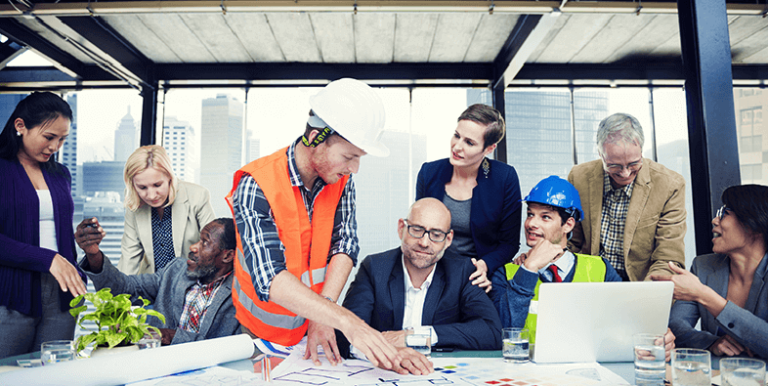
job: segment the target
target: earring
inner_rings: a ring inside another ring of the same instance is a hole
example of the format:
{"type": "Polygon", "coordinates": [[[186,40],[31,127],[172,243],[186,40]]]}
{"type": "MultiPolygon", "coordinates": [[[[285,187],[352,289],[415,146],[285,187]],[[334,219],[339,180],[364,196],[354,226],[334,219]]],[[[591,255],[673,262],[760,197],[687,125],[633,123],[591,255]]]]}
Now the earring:
{"type": "Polygon", "coordinates": [[[482,163],[482,167],[484,175],[484,176],[487,180],[490,170],[490,164],[487,158],[485,158],[482,163]]]}
{"type": "Polygon", "coordinates": [[[19,131],[17,131],[16,134],[16,136],[21,137],[22,135],[23,134],[19,131]]]}

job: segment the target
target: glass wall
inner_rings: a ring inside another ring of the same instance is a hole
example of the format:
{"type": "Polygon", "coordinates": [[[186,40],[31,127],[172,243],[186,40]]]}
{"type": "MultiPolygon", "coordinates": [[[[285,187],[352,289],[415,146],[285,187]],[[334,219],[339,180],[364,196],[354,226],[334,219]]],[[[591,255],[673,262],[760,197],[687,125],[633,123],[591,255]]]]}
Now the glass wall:
{"type": "Polygon", "coordinates": [[[764,120],[764,112],[768,110],[768,93],[759,88],[735,88],[734,93],[734,99],[738,140],[741,180],[745,185],[750,183],[768,185],[768,126],[764,120]]]}

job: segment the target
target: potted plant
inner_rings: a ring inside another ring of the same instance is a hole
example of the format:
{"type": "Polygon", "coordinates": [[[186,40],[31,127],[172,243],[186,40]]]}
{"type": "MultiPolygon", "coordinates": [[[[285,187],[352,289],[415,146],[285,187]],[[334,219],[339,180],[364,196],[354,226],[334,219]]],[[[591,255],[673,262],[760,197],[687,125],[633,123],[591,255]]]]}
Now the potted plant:
{"type": "Polygon", "coordinates": [[[75,345],[76,352],[80,352],[91,343],[95,341],[95,347],[106,347],[110,349],[116,346],[128,346],[129,342],[136,343],[151,331],[160,334],[159,329],[148,324],[146,320],[149,315],[157,317],[165,324],[165,316],[154,310],[148,310],[142,307],[150,304],[149,300],[138,297],[144,306],[133,307],[129,295],[123,294],[112,296],[110,288],[103,288],[95,293],[87,293],[74,298],[70,303],[71,308],[70,313],[77,320],[81,313],[87,310],[87,305],[79,305],[83,298],[91,302],[97,308],[93,312],[84,314],[78,321],[78,325],[82,328],[85,321],[94,321],[98,330],[77,338],[75,345]]]}

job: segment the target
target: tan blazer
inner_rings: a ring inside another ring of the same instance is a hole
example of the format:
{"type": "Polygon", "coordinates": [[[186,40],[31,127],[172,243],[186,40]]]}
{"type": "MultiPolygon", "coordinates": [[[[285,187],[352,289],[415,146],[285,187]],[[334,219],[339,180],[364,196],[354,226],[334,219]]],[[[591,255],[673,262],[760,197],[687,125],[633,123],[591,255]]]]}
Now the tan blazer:
{"type": "MultiPolygon", "coordinates": [[[[174,250],[177,257],[187,258],[190,246],[199,240],[201,229],[216,217],[210,203],[210,194],[206,188],[195,184],[180,181],[176,197],[172,206],[172,227],[174,250]]],[[[126,210],[125,217],[125,227],[121,245],[122,254],[118,264],[118,269],[122,272],[129,275],[155,272],[152,232],[151,209],[148,205],[143,204],[134,211],[126,210]]]]}
{"type": "MultiPolygon", "coordinates": [[[[649,159],[643,158],[643,165],[636,178],[625,223],[623,246],[626,271],[630,281],[649,280],[649,274],[659,272],[672,273],[668,266],[668,261],[674,261],[681,267],[685,267],[684,240],[686,230],[685,181],[681,175],[649,159]]],[[[598,159],[573,167],[567,178],[579,192],[584,212],[584,220],[574,228],[573,235],[568,245],[571,251],[599,256],[604,176],[602,161],[598,159]]]]}

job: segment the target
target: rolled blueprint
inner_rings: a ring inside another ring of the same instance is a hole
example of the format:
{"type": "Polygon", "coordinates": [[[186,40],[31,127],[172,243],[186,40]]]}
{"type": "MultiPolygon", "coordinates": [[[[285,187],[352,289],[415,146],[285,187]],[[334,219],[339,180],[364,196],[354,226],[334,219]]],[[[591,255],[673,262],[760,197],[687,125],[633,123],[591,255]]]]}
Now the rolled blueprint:
{"type": "Polygon", "coordinates": [[[49,366],[19,370],[0,374],[0,385],[6,386],[53,385],[69,385],[88,386],[119,385],[191,370],[208,367],[223,363],[250,358],[254,353],[254,342],[248,335],[243,334],[232,336],[136,351],[129,353],[71,361],[49,366]]]}

